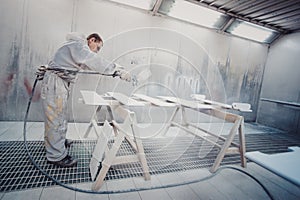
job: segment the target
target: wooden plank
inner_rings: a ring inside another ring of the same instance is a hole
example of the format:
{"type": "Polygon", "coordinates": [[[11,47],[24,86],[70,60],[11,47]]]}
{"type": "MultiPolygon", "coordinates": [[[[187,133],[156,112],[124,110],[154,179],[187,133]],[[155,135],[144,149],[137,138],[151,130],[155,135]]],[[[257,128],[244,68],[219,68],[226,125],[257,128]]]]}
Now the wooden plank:
{"type": "Polygon", "coordinates": [[[210,105],[207,105],[201,104],[195,101],[191,101],[175,97],[171,96],[157,96],[160,98],[170,102],[176,103],[183,106],[194,109],[201,110],[213,109],[214,107],[210,105]]]}
{"type": "Polygon", "coordinates": [[[213,105],[219,106],[219,107],[227,109],[232,109],[237,110],[243,112],[252,112],[251,107],[251,105],[247,103],[232,103],[232,105],[227,104],[211,100],[205,99],[205,95],[193,94],[192,93],[191,97],[196,100],[202,103],[213,105]]]}
{"type": "Polygon", "coordinates": [[[205,100],[205,96],[203,95],[196,94],[192,94],[191,97],[196,100],[201,102],[204,103],[212,105],[214,105],[227,109],[232,109],[232,105],[227,104],[219,102],[206,99],[205,100]]]}
{"type": "Polygon", "coordinates": [[[133,99],[121,93],[109,92],[107,92],[107,94],[115,99],[121,103],[128,106],[145,106],[145,104],[144,103],[133,99]]]}
{"type": "Polygon", "coordinates": [[[222,108],[228,109],[232,109],[232,105],[227,104],[218,102],[217,101],[207,100],[203,100],[204,103],[218,106],[222,108]]]}
{"type": "Polygon", "coordinates": [[[99,95],[94,91],[80,90],[80,92],[83,98],[84,103],[88,105],[109,105],[109,102],[106,100],[105,100],[99,95]]]}
{"type": "Polygon", "coordinates": [[[232,108],[239,111],[244,112],[252,112],[251,107],[251,105],[247,103],[232,103],[232,108]]]}
{"type": "Polygon", "coordinates": [[[145,101],[149,102],[154,105],[156,106],[165,107],[172,107],[176,106],[176,105],[172,103],[168,103],[163,101],[156,98],[151,97],[143,94],[134,94],[134,96],[145,101]]]}

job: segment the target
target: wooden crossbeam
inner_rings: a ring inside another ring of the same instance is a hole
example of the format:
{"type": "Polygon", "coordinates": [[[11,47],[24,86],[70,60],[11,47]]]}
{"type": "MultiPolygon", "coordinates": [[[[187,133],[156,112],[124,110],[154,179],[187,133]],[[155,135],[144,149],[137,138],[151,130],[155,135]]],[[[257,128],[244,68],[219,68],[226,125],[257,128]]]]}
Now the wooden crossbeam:
{"type": "Polygon", "coordinates": [[[190,130],[190,129],[183,126],[175,122],[172,122],[172,126],[173,125],[179,128],[180,128],[185,131],[194,135],[202,139],[207,141],[217,147],[221,149],[222,148],[221,145],[220,145],[217,143],[213,141],[206,137],[199,134],[194,131],[190,130]]]}
{"type": "MultiPolygon", "coordinates": [[[[227,138],[224,137],[211,132],[204,129],[193,124],[190,124],[189,122],[188,126],[191,126],[202,131],[203,132],[215,137],[224,141],[226,141],[227,138]]],[[[233,145],[237,147],[241,146],[240,145],[234,142],[232,142],[232,146],[233,145]]]]}

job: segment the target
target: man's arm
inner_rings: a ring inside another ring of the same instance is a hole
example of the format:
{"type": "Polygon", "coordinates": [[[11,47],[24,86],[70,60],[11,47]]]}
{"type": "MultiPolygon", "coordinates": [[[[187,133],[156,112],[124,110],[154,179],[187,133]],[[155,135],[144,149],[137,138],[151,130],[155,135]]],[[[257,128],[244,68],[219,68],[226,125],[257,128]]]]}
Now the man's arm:
{"type": "Polygon", "coordinates": [[[98,71],[102,73],[118,73],[120,78],[127,81],[131,81],[131,77],[130,73],[125,70],[124,69],[124,68],[119,65],[115,63],[110,62],[99,55],[91,51],[87,45],[77,44],[76,45],[76,46],[72,48],[73,47],[70,48],[72,56],[77,63],[80,68],[85,70],[86,69],[96,71],[98,71]]]}
{"type": "Polygon", "coordinates": [[[78,42],[78,43],[75,44],[69,47],[71,54],[72,57],[78,66],[82,69],[87,69],[101,72],[102,73],[107,72],[105,73],[110,73],[114,72],[116,65],[113,63],[103,58],[99,55],[91,51],[87,45],[78,42]]]}

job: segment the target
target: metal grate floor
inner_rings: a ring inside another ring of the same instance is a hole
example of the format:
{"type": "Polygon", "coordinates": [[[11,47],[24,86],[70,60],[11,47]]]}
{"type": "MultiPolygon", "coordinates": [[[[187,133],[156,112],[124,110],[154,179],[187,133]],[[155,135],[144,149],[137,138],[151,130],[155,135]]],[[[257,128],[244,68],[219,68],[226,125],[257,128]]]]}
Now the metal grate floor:
{"type": "MultiPolygon", "coordinates": [[[[172,138],[157,138],[143,139],[143,143],[147,161],[150,170],[150,174],[157,174],[201,168],[207,168],[211,167],[219,151],[218,149],[213,147],[199,138],[191,137],[176,137],[172,138]]],[[[24,145],[23,141],[6,141],[0,143],[0,191],[10,191],[47,186],[56,184],[50,180],[37,170],[29,160],[24,145]]],[[[72,184],[92,181],[90,177],[89,168],[89,164],[92,152],[96,143],[95,139],[90,141],[75,141],[69,150],[70,154],[80,160],[76,168],[60,168],[47,163],[45,156],[44,143],[41,141],[29,141],[28,144],[30,152],[39,166],[45,170],[49,175],[65,184],[72,184]]],[[[247,151],[260,151],[266,153],[272,153],[285,152],[289,146],[300,146],[300,137],[283,134],[267,134],[250,134],[246,135],[246,145],[247,151]]],[[[138,176],[142,176],[142,169],[138,162],[128,164],[116,165],[107,172],[106,180],[119,179],[138,176]]],[[[231,155],[224,158],[221,165],[230,164],[239,164],[240,160],[239,155],[231,155]]],[[[117,155],[122,155],[133,154],[133,151],[127,142],[123,142],[117,155]]]]}

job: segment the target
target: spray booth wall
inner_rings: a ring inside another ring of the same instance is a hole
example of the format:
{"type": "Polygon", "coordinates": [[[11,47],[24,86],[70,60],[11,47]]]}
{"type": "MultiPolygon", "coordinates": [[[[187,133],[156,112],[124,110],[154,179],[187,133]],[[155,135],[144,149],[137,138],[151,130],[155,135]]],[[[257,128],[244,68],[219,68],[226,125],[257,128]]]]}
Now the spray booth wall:
{"type": "Polygon", "coordinates": [[[300,101],[300,69],[299,65],[300,45],[300,33],[288,34],[282,38],[270,48],[268,58],[266,62],[266,67],[264,75],[264,79],[262,87],[260,103],[257,122],[261,123],[294,133],[300,134],[300,111],[299,107],[300,101]],[[291,102],[293,104],[287,104],[291,102]]]}
{"type": "MultiPolygon", "coordinates": [[[[206,98],[226,103],[241,102],[251,103],[253,113],[242,113],[247,121],[255,121],[265,63],[268,52],[268,47],[257,43],[226,35],[217,33],[211,30],[165,17],[153,16],[146,12],[105,1],[95,0],[45,0],[41,1],[37,0],[2,0],[0,8],[1,41],[0,52],[1,81],[0,94],[1,120],[23,120],[25,114],[27,103],[35,77],[34,73],[37,67],[48,62],[60,44],[64,42],[66,34],[71,31],[81,32],[87,35],[92,32],[98,32],[104,38],[104,46],[99,55],[120,64],[133,73],[137,74],[149,68],[153,75],[137,87],[133,87],[130,83],[125,83],[117,79],[88,75],[80,75],[75,85],[73,85],[70,101],[70,119],[80,122],[89,120],[94,108],[82,104],[80,92],[81,89],[96,91],[101,94],[110,91],[116,91],[131,95],[135,93],[143,93],[150,96],[165,95],[176,96],[187,99],[191,99],[190,95],[195,93],[206,95],[206,98]]],[[[36,90],[29,116],[30,120],[43,120],[40,95],[40,83],[36,90]]],[[[134,108],[141,109],[139,121],[147,121],[150,113],[158,113],[150,120],[159,121],[161,116],[160,112],[169,112],[169,111],[152,108],[145,111],[146,108],[134,108]]]]}

